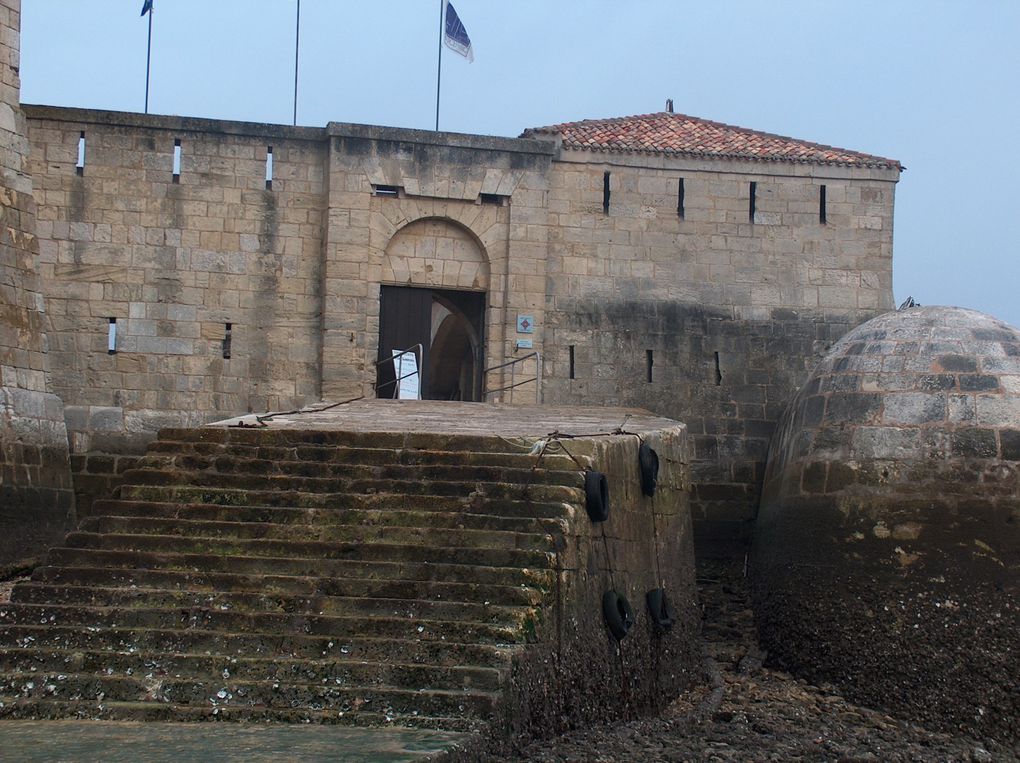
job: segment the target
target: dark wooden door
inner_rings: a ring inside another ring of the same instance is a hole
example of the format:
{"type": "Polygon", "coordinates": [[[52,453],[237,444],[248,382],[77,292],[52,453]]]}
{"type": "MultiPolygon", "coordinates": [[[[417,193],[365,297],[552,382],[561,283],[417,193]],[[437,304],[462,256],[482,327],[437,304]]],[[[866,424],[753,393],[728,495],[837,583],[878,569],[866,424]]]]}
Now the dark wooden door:
{"type": "MultiPolygon", "coordinates": [[[[420,343],[424,357],[420,354],[418,358],[419,369],[427,368],[431,329],[433,293],[430,289],[406,287],[382,286],[380,294],[379,359],[376,388],[378,397],[387,398],[395,397],[395,377],[393,364],[390,360],[394,349],[406,350],[420,343]]],[[[421,397],[426,399],[428,379],[421,373],[421,397]]]]}

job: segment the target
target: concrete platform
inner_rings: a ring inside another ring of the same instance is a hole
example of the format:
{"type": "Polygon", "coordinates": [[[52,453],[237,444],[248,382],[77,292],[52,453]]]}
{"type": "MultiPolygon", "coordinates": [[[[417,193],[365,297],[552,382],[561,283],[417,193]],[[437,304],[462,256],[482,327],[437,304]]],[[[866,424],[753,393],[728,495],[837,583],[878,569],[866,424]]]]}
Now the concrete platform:
{"type": "Polygon", "coordinates": [[[210,427],[235,426],[301,430],[335,430],[369,432],[399,432],[540,438],[556,432],[564,435],[583,436],[612,434],[621,429],[630,432],[647,432],[672,428],[678,423],[638,408],[585,407],[577,406],[525,406],[484,403],[371,399],[339,404],[322,403],[286,413],[250,414],[210,423],[210,427]]]}

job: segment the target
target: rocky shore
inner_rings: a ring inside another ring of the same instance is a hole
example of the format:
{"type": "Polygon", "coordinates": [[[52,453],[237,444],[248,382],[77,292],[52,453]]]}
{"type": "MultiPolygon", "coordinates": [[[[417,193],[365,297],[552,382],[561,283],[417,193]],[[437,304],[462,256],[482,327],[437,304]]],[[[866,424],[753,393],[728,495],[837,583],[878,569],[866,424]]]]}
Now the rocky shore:
{"type": "Polygon", "coordinates": [[[831,687],[811,685],[767,667],[767,655],[758,649],[742,563],[703,563],[699,570],[699,586],[704,618],[706,685],[679,698],[662,716],[569,733],[556,739],[536,742],[521,749],[512,757],[498,759],[534,763],[592,763],[634,761],[657,763],[688,761],[969,761],[1020,761],[1020,751],[993,742],[941,734],[847,702],[831,687]]]}

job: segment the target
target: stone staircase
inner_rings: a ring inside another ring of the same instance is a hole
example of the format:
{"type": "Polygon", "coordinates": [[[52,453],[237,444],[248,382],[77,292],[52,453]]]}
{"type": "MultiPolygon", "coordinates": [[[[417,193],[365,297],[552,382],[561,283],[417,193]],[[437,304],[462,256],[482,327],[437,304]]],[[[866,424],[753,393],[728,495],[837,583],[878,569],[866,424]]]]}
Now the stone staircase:
{"type": "Polygon", "coordinates": [[[490,718],[506,687],[509,666],[527,642],[540,636],[543,608],[555,593],[561,556],[574,516],[584,516],[583,478],[578,463],[563,455],[536,457],[498,437],[210,428],[163,431],[113,499],[96,502],[93,511],[0,610],[0,717],[284,721],[369,725],[389,723],[459,730],[474,730],[490,718]]]}

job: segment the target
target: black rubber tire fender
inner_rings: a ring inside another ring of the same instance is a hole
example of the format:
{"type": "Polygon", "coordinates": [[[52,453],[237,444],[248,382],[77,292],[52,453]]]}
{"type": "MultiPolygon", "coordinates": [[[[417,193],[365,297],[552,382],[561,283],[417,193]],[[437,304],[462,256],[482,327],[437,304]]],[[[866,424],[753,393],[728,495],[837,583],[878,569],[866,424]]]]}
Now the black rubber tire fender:
{"type": "Polygon", "coordinates": [[[648,591],[646,595],[646,602],[653,624],[662,631],[669,631],[674,625],[676,621],[676,612],[669,600],[664,588],[657,588],[648,591]]]}
{"type": "Polygon", "coordinates": [[[635,623],[635,613],[626,597],[614,590],[608,590],[603,595],[602,606],[604,619],[610,632],[617,641],[621,641],[628,633],[635,623]]]}
{"type": "Polygon", "coordinates": [[[638,457],[640,474],[641,487],[642,493],[646,496],[650,497],[654,495],[657,483],[659,468],[659,459],[655,450],[650,447],[647,443],[642,442],[639,447],[638,457]]]}
{"type": "Polygon", "coordinates": [[[609,501],[608,482],[606,476],[602,472],[590,470],[585,472],[584,484],[585,496],[585,507],[588,515],[592,522],[603,522],[607,520],[609,515],[609,501]]]}

